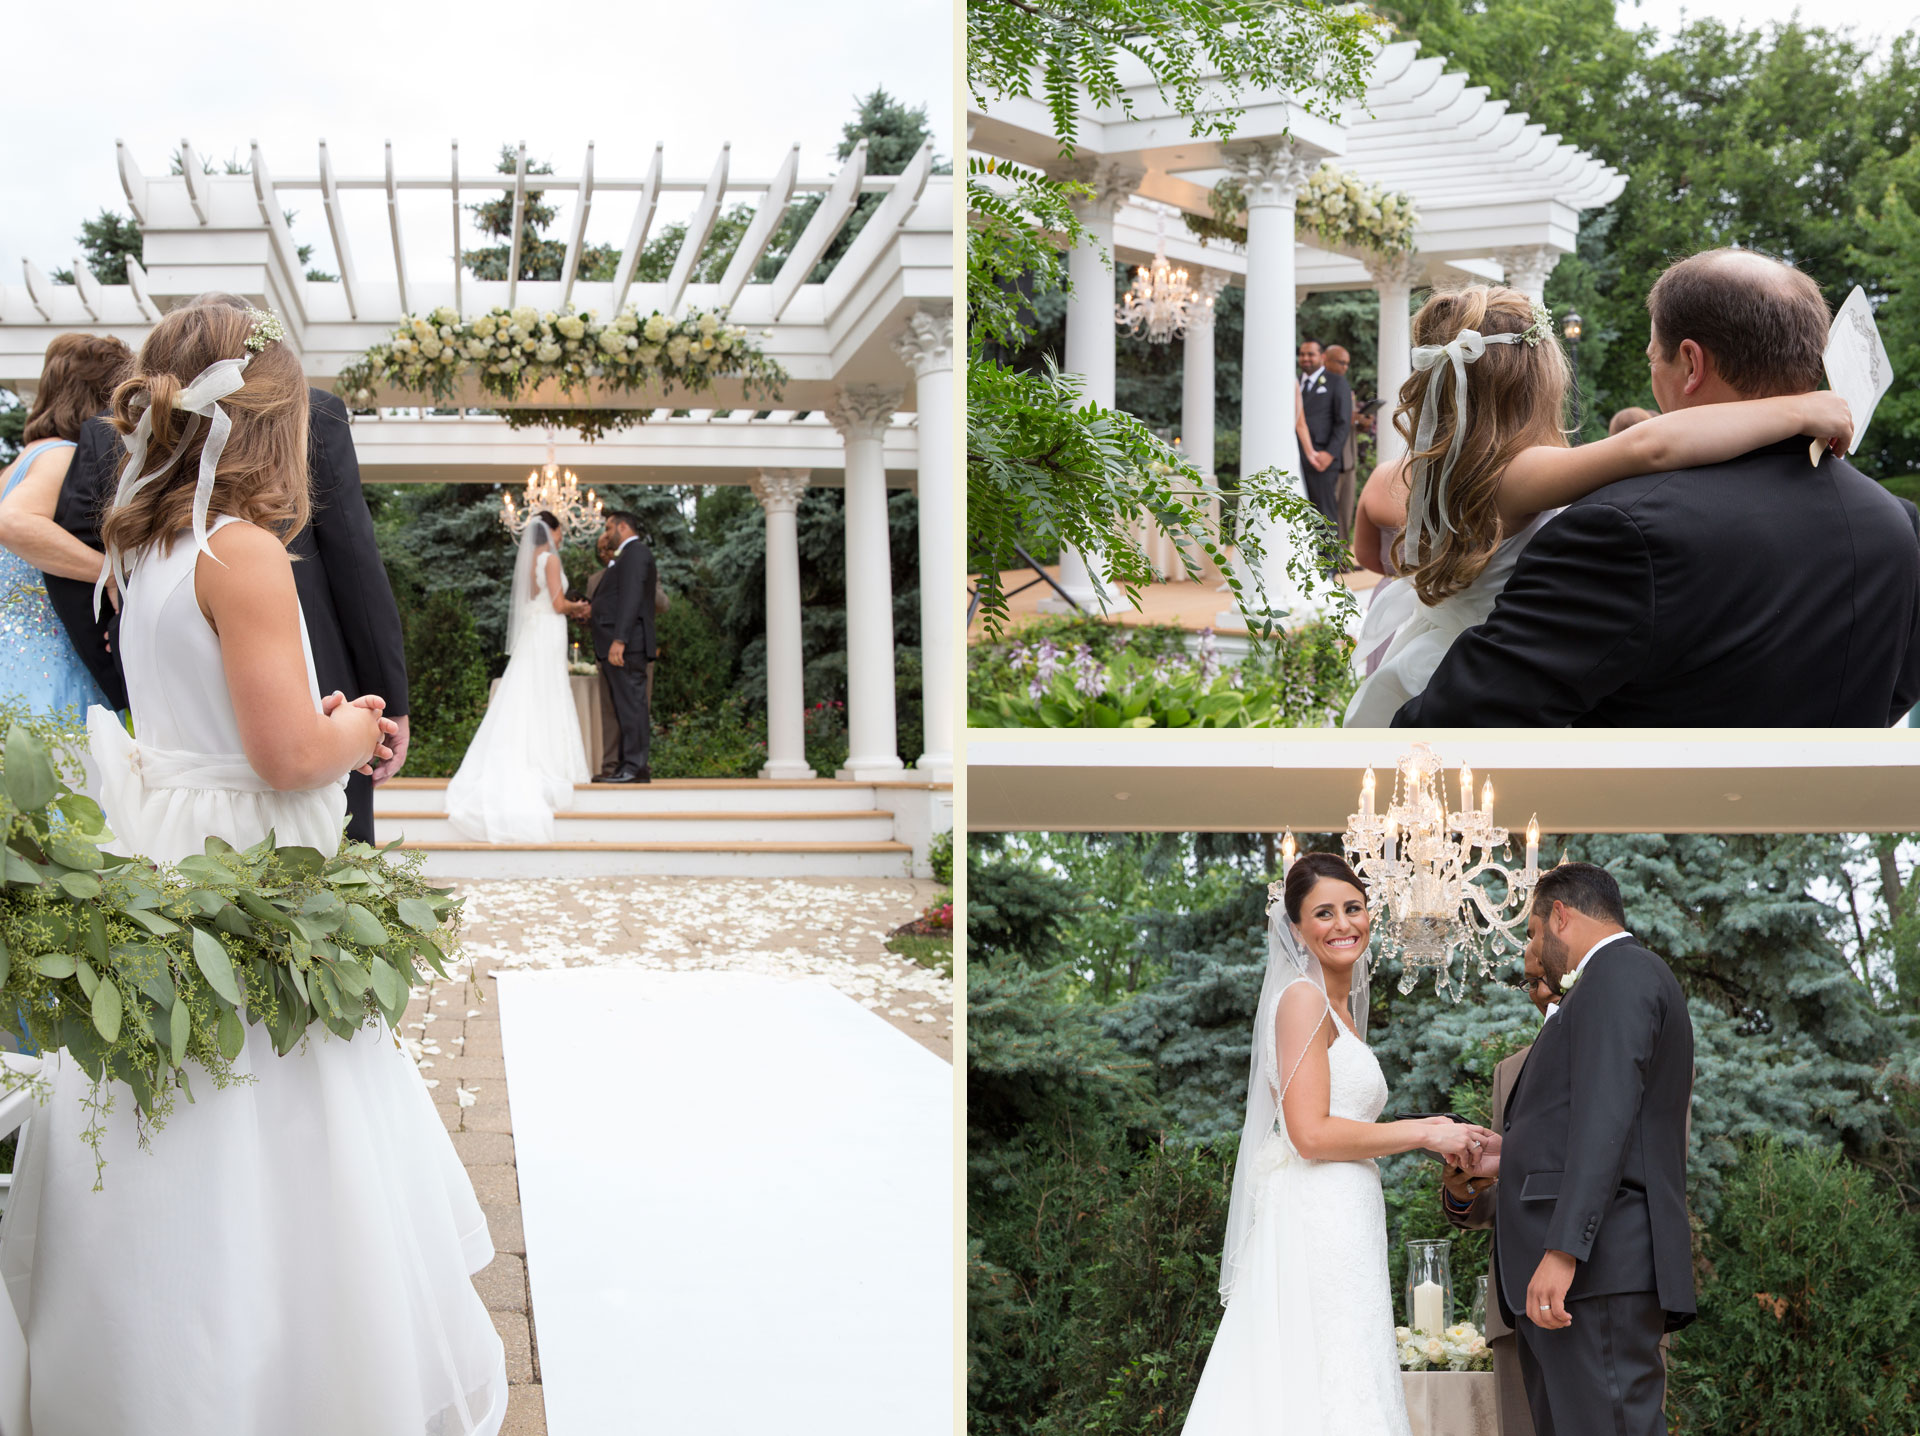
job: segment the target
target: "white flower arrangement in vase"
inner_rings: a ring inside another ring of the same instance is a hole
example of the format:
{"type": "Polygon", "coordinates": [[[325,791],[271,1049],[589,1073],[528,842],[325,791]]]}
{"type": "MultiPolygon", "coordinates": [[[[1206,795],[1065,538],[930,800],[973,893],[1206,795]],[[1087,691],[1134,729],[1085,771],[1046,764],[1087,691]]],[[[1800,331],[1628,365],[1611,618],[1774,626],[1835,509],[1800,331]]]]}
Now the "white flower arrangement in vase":
{"type": "Polygon", "coordinates": [[[1440,1370],[1461,1372],[1491,1370],[1493,1353],[1481,1330],[1470,1323],[1458,1323],[1437,1334],[1412,1330],[1403,1326],[1395,1328],[1400,1368],[1411,1371],[1440,1370]]]}

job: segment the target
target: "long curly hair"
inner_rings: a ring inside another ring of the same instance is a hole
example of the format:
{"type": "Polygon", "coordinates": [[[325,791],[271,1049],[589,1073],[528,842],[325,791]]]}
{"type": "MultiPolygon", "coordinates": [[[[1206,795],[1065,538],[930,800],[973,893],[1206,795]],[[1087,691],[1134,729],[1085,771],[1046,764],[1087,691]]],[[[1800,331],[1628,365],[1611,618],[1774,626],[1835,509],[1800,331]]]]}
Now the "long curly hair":
{"type": "Polygon", "coordinates": [[[133,356],[127,345],[116,337],[71,333],[55,336],[47,345],[41,379],[28,413],[22,438],[25,444],[55,437],[77,443],[84,422],[105,408],[116,383],[132,364],[133,356]]]}
{"type": "MultiPolygon", "coordinates": [[[[1503,538],[1497,500],[1502,473],[1522,450],[1537,446],[1566,446],[1564,418],[1570,385],[1570,368],[1556,337],[1551,335],[1537,344],[1494,344],[1467,367],[1468,420],[1448,483],[1444,516],[1432,488],[1409,495],[1411,533],[1412,504],[1428,504],[1418,551],[1407,552],[1407,532],[1394,544],[1394,563],[1410,577],[1421,600],[1432,605],[1462,590],[1478,578],[1503,538]]],[[[1412,335],[1415,346],[1444,346],[1468,328],[1485,335],[1525,332],[1534,322],[1533,300],[1511,288],[1476,286],[1434,293],[1412,319],[1412,335]]],[[[1403,384],[1393,421],[1407,448],[1408,467],[1423,463],[1436,472],[1451,447],[1457,422],[1456,383],[1450,362],[1415,373],[1403,384]],[[1434,439],[1427,449],[1416,449],[1415,440],[1424,406],[1436,405],[1434,439]]]]}
{"type": "MultiPolygon", "coordinates": [[[[124,506],[110,509],[102,518],[101,538],[109,550],[130,557],[157,545],[165,553],[178,534],[189,529],[200,458],[210,426],[175,408],[175,397],[212,363],[244,355],[252,322],[243,302],[216,295],[171,311],[155,325],[140,349],[131,375],[113,391],[111,419],[119,434],[131,436],[143,413],[152,413],[152,430],[144,466],[146,473],[159,468],[178,452],[178,461],[165,477],[150,484],[124,506]]],[[[286,543],[305,526],[309,516],[309,392],[301,363],[285,342],[273,342],[251,356],[241,389],[218,401],[232,419],[231,433],[217,465],[210,515],[230,514],[273,531],[286,543]]]]}

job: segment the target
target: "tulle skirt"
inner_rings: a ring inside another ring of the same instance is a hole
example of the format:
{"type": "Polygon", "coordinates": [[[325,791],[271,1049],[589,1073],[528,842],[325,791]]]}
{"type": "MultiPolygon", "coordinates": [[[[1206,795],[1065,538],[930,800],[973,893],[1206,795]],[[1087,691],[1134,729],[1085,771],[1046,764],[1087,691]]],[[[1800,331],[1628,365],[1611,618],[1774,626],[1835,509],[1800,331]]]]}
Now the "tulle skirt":
{"type": "MultiPolygon", "coordinates": [[[[315,1026],[292,1054],[277,1056],[263,1027],[251,1025],[234,1071],[249,1078],[218,1091],[204,1069],[188,1064],[193,1102],[177,1092],[173,1112],[141,1151],[130,1093],[112,1090],[113,1110],[104,1120],[102,1190],[95,1192],[96,1156],[83,1136],[89,1080],[64,1052],[49,1059],[52,1099],[23,1129],[11,1200],[0,1228],[0,1274],[24,1334],[28,1372],[0,1371],[12,1407],[26,1382],[33,1436],[457,1436],[494,1436],[505,1417],[507,1390],[502,1344],[469,1278],[494,1257],[483,1214],[417,1071],[383,1022],[344,1041],[315,1026]]],[[[94,733],[104,808],[123,849],[170,861],[200,850],[209,831],[243,846],[274,830],[281,841],[335,849],[341,812],[336,787],[299,794],[148,786],[179,780],[187,755],[158,755],[133,745],[111,716],[95,710],[94,733]]]]}
{"type": "Polygon", "coordinates": [[[554,841],[554,812],[570,803],[574,784],[590,781],[589,771],[565,659],[566,625],[558,613],[535,614],[523,631],[515,651],[446,794],[449,819],[455,830],[471,841],[504,844],[547,843],[554,841]]]}
{"type": "Polygon", "coordinates": [[[1384,1201],[1377,1169],[1372,1162],[1319,1162],[1300,1159],[1272,1137],[1255,1158],[1263,1165],[1259,1202],[1236,1289],[1221,1322],[1184,1427],[1184,1436],[1409,1436],[1388,1281],[1384,1201]]]}

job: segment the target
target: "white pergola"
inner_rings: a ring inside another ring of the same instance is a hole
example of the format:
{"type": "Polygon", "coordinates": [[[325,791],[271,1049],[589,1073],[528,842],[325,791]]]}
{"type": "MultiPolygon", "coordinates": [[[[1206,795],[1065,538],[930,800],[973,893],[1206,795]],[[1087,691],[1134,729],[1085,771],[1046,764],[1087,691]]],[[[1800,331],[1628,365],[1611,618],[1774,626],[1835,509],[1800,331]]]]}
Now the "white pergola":
{"type": "MultiPolygon", "coordinates": [[[[1124,61],[1120,72],[1134,113],[1082,103],[1075,156],[1063,164],[1045,104],[1020,98],[968,113],[970,148],[1087,183],[1095,193],[1077,209],[1093,241],[1071,252],[1065,367],[1083,377],[1088,398],[1110,406],[1114,400],[1116,336],[1107,248],[1116,262],[1142,262],[1153,255],[1165,215],[1210,216],[1212,186],[1230,175],[1240,178],[1247,195],[1247,244],[1198,241],[1177,219],[1165,226],[1167,254],[1212,293],[1230,282],[1246,288],[1241,437],[1243,473],[1279,467],[1300,480],[1294,425],[1296,304],[1315,291],[1373,288],[1380,294],[1379,377],[1381,395],[1395,394],[1410,372],[1409,300],[1414,290],[1444,281],[1502,281],[1539,299],[1557,259],[1574,249],[1582,211],[1612,201],[1627,179],[1500,102],[1409,40],[1381,45],[1372,61],[1365,96],[1331,119],[1307,113],[1300,95],[1275,91],[1237,97],[1242,112],[1230,141],[1193,137],[1191,115],[1173,111],[1138,62],[1124,61]],[[1295,198],[1310,174],[1326,159],[1364,180],[1411,195],[1420,219],[1414,251],[1392,258],[1327,246],[1312,232],[1295,233],[1295,198]]],[[[1183,450],[1204,474],[1213,470],[1213,328],[1205,310],[1184,337],[1183,450]]],[[[1309,604],[1285,575],[1286,543],[1268,542],[1267,593],[1276,609],[1309,604]]],[[[1062,583],[1083,606],[1100,601],[1083,555],[1063,554],[1062,583]]],[[[1398,454],[1398,435],[1382,425],[1380,457],[1398,454]]],[[[1201,112],[1229,107],[1218,88],[1201,112]]]]}
{"type": "MultiPolygon", "coordinates": [[[[555,458],[590,484],[750,484],[767,523],[768,779],[812,778],[804,756],[799,566],[795,511],[809,485],[845,487],[850,757],[838,776],[860,781],[952,778],[956,587],[951,540],[958,394],[953,379],[953,189],[924,146],[900,175],[867,174],[864,141],[832,176],[804,176],[795,145],[771,177],[734,176],[726,146],[703,177],[670,178],[658,145],[644,176],[596,175],[591,143],[576,174],[529,174],[524,144],[509,175],[483,168],[462,177],[458,144],[442,174],[400,174],[389,142],[380,174],[339,174],[323,140],[313,174],[276,176],[256,143],[245,175],[204,175],[192,144],[182,141],[183,174],[146,175],[124,142],[118,146],[118,173],[144,242],[126,285],[103,285],[77,260],[74,285],[55,284],[29,259],[20,284],[0,284],[0,386],[31,396],[51,338],[72,331],[114,334],[136,347],[165,310],[205,290],[227,290],[278,310],[313,383],[323,388],[408,315],[446,304],[469,316],[502,304],[598,311],[726,309],[791,376],[776,401],[747,394],[740,380],[720,379],[708,393],[531,391],[520,405],[616,407],[649,411],[648,422],[589,444],[558,434],[555,458]],[[505,191],[514,199],[509,273],[518,273],[520,221],[531,191],[564,208],[565,275],[573,276],[595,206],[625,218],[621,259],[613,280],[481,281],[463,273],[456,255],[471,244],[462,207],[505,191]],[[886,510],[889,484],[918,494],[925,748],[911,773],[896,751],[892,601],[886,510]],[[639,282],[633,270],[668,194],[696,195],[683,242],[666,281],[639,282]],[[283,213],[295,198],[319,199],[340,278],[310,281],[283,213]],[[695,282],[695,266],[724,208],[746,200],[755,215],[719,282],[695,282]],[[810,194],[821,202],[771,281],[752,277],[788,208],[810,194]],[[866,193],[882,199],[822,283],[807,279],[866,193]],[[365,219],[382,208],[389,245],[357,256],[347,211],[365,219]]],[[[422,396],[382,390],[354,430],[365,482],[519,482],[547,453],[547,436],[467,411],[508,407],[469,382],[442,412],[422,407],[422,396]]]]}

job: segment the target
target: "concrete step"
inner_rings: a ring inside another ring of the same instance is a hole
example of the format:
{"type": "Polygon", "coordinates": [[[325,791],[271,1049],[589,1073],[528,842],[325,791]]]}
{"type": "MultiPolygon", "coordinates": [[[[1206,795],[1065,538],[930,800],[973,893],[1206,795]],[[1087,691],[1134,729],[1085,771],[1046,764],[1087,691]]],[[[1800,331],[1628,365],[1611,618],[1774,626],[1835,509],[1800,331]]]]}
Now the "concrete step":
{"type": "MultiPolygon", "coordinates": [[[[875,783],[843,783],[831,780],[798,781],[724,780],[662,780],[647,784],[577,784],[568,811],[631,814],[700,812],[707,814],[734,813],[854,811],[868,813],[880,806],[875,783]]],[[[390,813],[445,813],[445,779],[408,779],[403,776],[375,789],[375,815],[383,820],[390,813]]]]}
{"type": "MultiPolygon", "coordinates": [[[[696,811],[662,812],[582,809],[556,812],[554,840],[563,844],[653,844],[675,847],[691,843],[712,843],[752,847],[772,842],[840,845],[857,842],[884,842],[894,839],[894,814],[877,808],[836,810],[696,811]]],[[[443,809],[383,811],[376,816],[383,842],[400,835],[411,843],[435,844],[472,842],[452,826],[443,809]]]]}
{"type": "Polygon", "coordinates": [[[542,845],[502,846],[456,842],[408,842],[401,847],[426,853],[426,873],[436,878],[570,879],[619,876],[830,877],[904,877],[912,875],[915,854],[909,844],[890,841],[833,843],[558,843],[542,845]]]}

